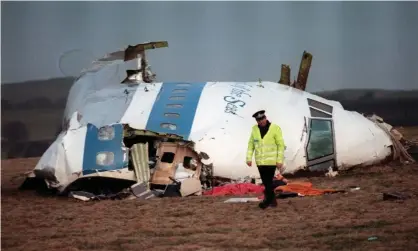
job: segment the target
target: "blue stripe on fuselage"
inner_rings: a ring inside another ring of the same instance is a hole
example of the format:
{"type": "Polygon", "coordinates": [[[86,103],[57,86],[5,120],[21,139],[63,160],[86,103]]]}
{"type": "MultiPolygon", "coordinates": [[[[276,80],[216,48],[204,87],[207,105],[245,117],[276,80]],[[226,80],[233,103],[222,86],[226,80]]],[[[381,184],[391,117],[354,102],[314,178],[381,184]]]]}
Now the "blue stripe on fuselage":
{"type": "Polygon", "coordinates": [[[84,175],[90,174],[96,172],[101,172],[115,170],[123,168],[128,164],[124,162],[124,153],[122,149],[123,132],[123,128],[121,124],[115,124],[111,126],[114,131],[114,138],[107,140],[100,140],[99,135],[99,128],[91,124],[87,124],[87,129],[85,141],[83,162],[83,166],[82,171],[84,175]],[[97,155],[101,152],[105,152],[113,155],[113,161],[108,165],[101,166],[97,162],[97,155]]]}
{"type": "Polygon", "coordinates": [[[146,126],[146,130],[155,131],[155,132],[176,134],[181,136],[187,140],[190,134],[197,107],[199,102],[202,91],[206,84],[207,83],[163,83],[153,106],[146,126]]]}

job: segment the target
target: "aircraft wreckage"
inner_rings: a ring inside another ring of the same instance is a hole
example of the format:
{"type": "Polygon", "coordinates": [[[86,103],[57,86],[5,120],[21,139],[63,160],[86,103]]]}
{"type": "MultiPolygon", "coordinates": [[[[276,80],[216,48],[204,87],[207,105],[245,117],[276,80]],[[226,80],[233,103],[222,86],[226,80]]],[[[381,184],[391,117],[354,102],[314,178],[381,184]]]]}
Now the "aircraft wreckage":
{"type": "MultiPolygon", "coordinates": [[[[156,82],[145,57],[145,51],[149,49],[168,47],[168,42],[162,41],[136,45],[110,54],[92,63],[91,67],[82,71],[70,90],[64,115],[63,129],[55,141],[43,155],[28,178],[37,178],[59,194],[81,189],[82,185],[97,188],[111,183],[120,188],[125,188],[135,184],[144,184],[148,187],[163,186],[178,182],[187,182],[194,188],[181,194],[200,194],[202,187],[209,187],[214,176],[235,180],[246,177],[259,178],[258,169],[246,167],[245,158],[251,128],[255,123],[251,115],[258,110],[265,110],[269,119],[281,126],[286,147],[285,151],[284,174],[293,174],[300,171],[305,172],[326,171],[333,172],[357,166],[366,166],[381,162],[389,158],[407,155],[391,132],[391,127],[375,117],[369,118],[355,112],[345,110],[339,102],[328,100],[304,91],[302,80],[289,84],[290,68],[283,64],[280,82],[205,82],[197,83],[175,82],[156,82]]],[[[306,84],[307,73],[312,57],[305,52],[300,69],[306,73],[300,75],[306,84]]],[[[405,156],[410,161],[414,161],[409,156],[405,156]]]]}

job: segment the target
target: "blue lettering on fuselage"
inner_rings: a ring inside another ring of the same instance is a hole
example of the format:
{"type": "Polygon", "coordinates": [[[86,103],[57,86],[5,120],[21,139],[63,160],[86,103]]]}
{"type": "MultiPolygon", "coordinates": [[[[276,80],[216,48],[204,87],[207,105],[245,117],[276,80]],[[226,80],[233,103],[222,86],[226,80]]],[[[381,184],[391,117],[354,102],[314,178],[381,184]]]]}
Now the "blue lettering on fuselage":
{"type": "Polygon", "coordinates": [[[223,99],[226,103],[225,107],[224,112],[230,114],[237,115],[237,111],[241,108],[245,107],[246,103],[244,100],[246,98],[251,98],[250,92],[252,87],[249,83],[235,83],[231,85],[232,88],[229,94],[229,95],[223,97],[223,99]]]}

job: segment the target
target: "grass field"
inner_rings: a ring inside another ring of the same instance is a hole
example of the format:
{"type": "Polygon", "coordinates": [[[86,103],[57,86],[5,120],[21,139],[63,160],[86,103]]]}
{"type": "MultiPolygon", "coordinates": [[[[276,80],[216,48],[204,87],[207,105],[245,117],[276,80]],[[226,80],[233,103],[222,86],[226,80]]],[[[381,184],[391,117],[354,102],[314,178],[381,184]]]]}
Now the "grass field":
{"type": "Polygon", "coordinates": [[[165,250],[418,250],[418,165],[401,166],[395,164],[356,169],[333,178],[318,177],[314,178],[301,178],[313,183],[315,187],[324,188],[346,189],[351,185],[360,186],[360,190],[314,197],[292,198],[279,200],[279,207],[274,209],[260,210],[255,202],[234,204],[222,203],[226,198],[215,198],[203,196],[186,198],[157,198],[146,201],[113,201],[83,202],[67,198],[43,197],[31,191],[22,191],[16,190],[22,180],[12,178],[25,171],[32,170],[38,159],[22,159],[2,160],[1,250],[8,250],[165,250]],[[384,201],[381,193],[391,191],[403,192],[413,197],[403,201],[384,201]]]}

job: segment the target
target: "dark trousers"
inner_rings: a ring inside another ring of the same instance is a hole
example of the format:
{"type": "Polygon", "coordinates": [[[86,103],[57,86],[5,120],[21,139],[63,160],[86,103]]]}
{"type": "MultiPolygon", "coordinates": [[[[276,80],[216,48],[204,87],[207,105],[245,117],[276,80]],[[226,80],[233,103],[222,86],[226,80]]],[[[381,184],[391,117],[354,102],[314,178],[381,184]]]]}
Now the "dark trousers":
{"type": "Polygon", "coordinates": [[[264,199],[265,202],[270,203],[275,200],[275,194],[273,188],[273,180],[276,168],[276,166],[258,166],[259,174],[260,172],[260,177],[265,188],[264,193],[265,198],[264,199]]]}

